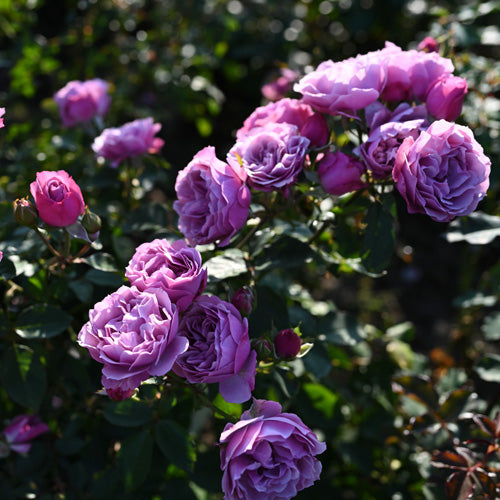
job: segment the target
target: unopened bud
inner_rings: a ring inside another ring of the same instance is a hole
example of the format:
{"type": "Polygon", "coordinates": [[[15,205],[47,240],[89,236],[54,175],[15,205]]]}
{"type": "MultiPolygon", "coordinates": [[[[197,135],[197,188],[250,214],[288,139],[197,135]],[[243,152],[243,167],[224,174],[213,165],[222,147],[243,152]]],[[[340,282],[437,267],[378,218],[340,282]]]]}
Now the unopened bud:
{"type": "Polygon", "coordinates": [[[255,298],[252,291],[249,287],[245,286],[235,292],[231,299],[231,303],[237,308],[241,315],[245,317],[250,315],[253,310],[255,302],[255,298]]]}
{"type": "Polygon", "coordinates": [[[287,359],[294,358],[300,351],[301,344],[301,340],[298,334],[292,329],[284,329],[277,334],[274,340],[275,351],[278,357],[283,359],[287,359]]]}
{"type": "Polygon", "coordinates": [[[38,223],[38,213],[34,205],[26,198],[16,199],[13,204],[13,212],[15,220],[20,224],[30,227],[35,227],[38,223]]]}
{"type": "Polygon", "coordinates": [[[98,235],[101,228],[102,224],[100,217],[96,214],[92,212],[86,206],[81,222],[83,226],[89,235],[96,233],[98,235]]]}
{"type": "Polygon", "coordinates": [[[253,341],[252,340],[252,344],[254,348],[257,353],[258,361],[269,361],[272,357],[272,351],[271,344],[266,338],[260,338],[253,341]]]}

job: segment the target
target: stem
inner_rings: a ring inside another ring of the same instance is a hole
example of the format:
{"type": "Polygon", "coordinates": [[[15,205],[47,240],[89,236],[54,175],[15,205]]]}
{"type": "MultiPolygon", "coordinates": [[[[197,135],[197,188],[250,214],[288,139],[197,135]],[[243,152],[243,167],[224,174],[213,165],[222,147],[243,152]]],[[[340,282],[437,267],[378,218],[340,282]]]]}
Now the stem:
{"type": "Polygon", "coordinates": [[[43,242],[51,252],[51,253],[59,259],[64,260],[64,258],[50,243],[43,234],[38,227],[35,227],[34,229],[43,242]]]}

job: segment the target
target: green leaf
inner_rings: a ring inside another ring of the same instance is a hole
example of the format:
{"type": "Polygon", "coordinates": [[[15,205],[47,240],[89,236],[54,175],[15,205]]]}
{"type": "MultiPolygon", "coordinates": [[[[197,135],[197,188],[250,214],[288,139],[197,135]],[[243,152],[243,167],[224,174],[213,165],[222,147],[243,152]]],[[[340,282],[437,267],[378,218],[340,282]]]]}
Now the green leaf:
{"type": "Polygon", "coordinates": [[[92,297],[93,289],[93,285],[88,281],[84,279],[77,280],[73,280],[68,283],[68,287],[73,291],[76,296],[81,302],[86,303],[90,302],[92,297]]]}
{"type": "Polygon", "coordinates": [[[86,274],[86,279],[92,283],[99,286],[107,287],[116,289],[120,287],[124,283],[123,278],[119,275],[113,272],[109,272],[96,269],[90,269],[86,274]]]}
{"type": "Polygon", "coordinates": [[[393,382],[393,388],[394,392],[405,395],[415,400],[429,408],[434,410],[438,408],[438,395],[429,377],[421,375],[402,375],[395,378],[393,382]]]}
{"type": "Polygon", "coordinates": [[[366,333],[363,328],[358,322],[355,317],[346,313],[334,312],[326,315],[318,320],[318,333],[326,335],[328,342],[339,345],[348,345],[352,346],[357,344],[364,340],[366,336],[366,333]]]}
{"type": "Polygon", "coordinates": [[[20,336],[27,339],[44,339],[54,337],[65,331],[70,325],[72,320],[72,316],[58,307],[48,304],[37,304],[22,311],[17,320],[17,324],[16,333],[20,336]]]}
{"type": "Polygon", "coordinates": [[[486,317],[482,326],[481,329],[485,336],[485,339],[491,341],[500,340],[500,313],[496,313],[486,317]]]}
{"type": "Polygon", "coordinates": [[[125,427],[138,427],[147,424],[153,420],[153,413],[151,408],[140,402],[132,399],[128,399],[121,402],[109,401],[103,413],[105,419],[109,422],[114,425],[125,427]]]}
{"type": "Polygon", "coordinates": [[[156,442],[161,451],[169,461],[178,467],[186,471],[192,471],[196,457],[195,451],[190,439],[184,430],[176,422],[169,420],[160,420],[155,427],[156,442]]]}
{"type": "MultiPolygon", "coordinates": [[[[230,403],[226,402],[220,393],[218,393],[213,401],[214,407],[215,407],[221,410],[226,414],[228,414],[237,419],[239,419],[242,413],[242,405],[235,403],[230,403]]],[[[216,410],[214,416],[223,419],[227,419],[226,415],[221,413],[216,410]]]]}
{"type": "Polygon", "coordinates": [[[332,418],[333,416],[334,409],[339,398],[339,396],[323,385],[314,383],[307,383],[302,387],[311,400],[314,407],[321,412],[328,418],[332,418]]]}
{"type": "Polygon", "coordinates": [[[32,350],[25,346],[19,345],[9,346],[5,353],[2,360],[2,384],[12,400],[20,405],[37,411],[44,396],[46,388],[46,372],[39,358],[32,350]]]}
{"type": "Polygon", "coordinates": [[[89,238],[88,234],[86,230],[81,223],[78,221],[73,224],[65,226],[64,230],[72,237],[89,243],[93,243],[89,238]]]}
{"type": "Polygon", "coordinates": [[[476,365],[474,369],[481,379],[485,381],[492,382],[500,382],[500,355],[492,354],[488,354],[476,365]]]}
{"type": "Polygon", "coordinates": [[[103,271],[110,272],[116,272],[119,270],[116,264],[116,262],[113,256],[107,253],[99,252],[100,253],[95,253],[88,257],[86,261],[92,268],[103,271]]]}
{"type": "Polygon", "coordinates": [[[132,435],[122,442],[120,452],[119,459],[123,474],[123,480],[126,492],[131,492],[137,489],[145,480],[150,470],[153,450],[153,438],[147,429],[143,429],[137,433],[132,435]]]}
{"type": "Polygon", "coordinates": [[[361,254],[363,264],[369,271],[378,273],[386,269],[393,255],[395,242],[395,236],[393,224],[393,218],[390,212],[381,204],[377,202],[369,205],[365,219],[366,226],[361,254]]]}
{"type": "Polygon", "coordinates": [[[443,404],[439,410],[439,413],[443,420],[450,422],[455,420],[460,414],[464,409],[471,394],[470,391],[463,389],[456,389],[450,393],[443,404]]]}
{"type": "Polygon", "coordinates": [[[448,231],[444,235],[448,242],[452,243],[464,241],[470,244],[483,245],[491,243],[496,237],[500,236],[500,217],[490,215],[477,211],[466,217],[458,218],[450,223],[448,231]]]}
{"type": "Polygon", "coordinates": [[[245,256],[244,252],[238,249],[231,248],[226,250],[222,253],[206,261],[205,264],[208,274],[208,278],[210,282],[218,281],[239,276],[248,272],[245,256]]]}
{"type": "Polygon", "coordinates": [[[16,276],[16,267],[12,261],[7,257],[5,256],[4,255],[0,263],[0,277],[6,280],[12,279],[12,278],[16,276]]]}

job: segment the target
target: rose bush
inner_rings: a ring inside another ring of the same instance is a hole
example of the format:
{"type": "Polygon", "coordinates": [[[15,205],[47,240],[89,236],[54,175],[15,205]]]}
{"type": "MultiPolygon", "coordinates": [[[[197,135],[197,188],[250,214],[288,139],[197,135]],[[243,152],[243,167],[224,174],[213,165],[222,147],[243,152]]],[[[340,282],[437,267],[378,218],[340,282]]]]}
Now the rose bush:
{"type": "Polygon", "coordinates": [[[172,206],[179,216],[178,226],[189,244],[193,245],[217,242],[220,247],[228,244],[230,239],[244,224],[247,218],[250,201],[250,192],[245,183],[246,177],[245,171],[238,165],[229,165],[216,158],[214,147],[206,147],[196,154],[188,165],[178,173],[175,185],[177,199],[172,206]]]}
{"type": "Polygon", "coordinates": [[[35,202],[40,217],[47,225],[58,227],[64,227],[75,223],[78,217],[84,213],[85,209],[85,205],[80,188],[69,174],[63,170],[56,171],[58,172],[46,171],[37,172],[35,181],[30,184],[30,190],[35,202]]]}
{"type": "Polygon", "coordinates": [[[154,136],[161,130],[161,124],[157,123],[153,123],[153,119],[149,117],[142,119],[135,120],[118,127],[108,128],[104,129],[100,135],[93,140],[92,148],[96,155],[104,158],[110,161],[112,167],[116,167],[126,158],[138,156],[147,153],[155,154],[159,152],[165,142],[162,139],[154,136]]]}
{"type": "Polygon", "coordinates": [[[83,326],[78,335],[78,341],[81,346],[87,348],[92,358],[104,365],[102,369],[102,383],[109,396],[115,399],[123,399],[130,396],[134,389],[151,376],[161,376],[166,374],[172,367],[177,357],[187,349],[189,340],[178,334],[178,312],[176,306],[172,304],[167,292],[160,288],[148,288],[142,291],[134,287],[122,286],[116,291],[107,296],[89,311],[89,319],[83,326]]]}
{"type": "Polygon", "coordinates": [[[410,136],[405,139],[399,148],[395,160],[393,175],[397,188],[406,201],[409,213],[425,213],[437,222],[447,222],[458,216],[467,215],[473,211],[488,189],[491,161],[484,155],[483,148],[475,139],[470,128],[443,120],[439,120],[433,123],[415,139],[410,136]]]}
{"type": "Polygon", "coordinates": [[[62,88],[54,94],[54,99],[58,106],[60,115],[64,125],[67,127],[71,127],[79,123],[86,122],[95,117],[103,117],[108,111],[110,105],[111,99],[107,92],[110,84],[98,78],[85,81],[70,81],[62,88]]]}
{"type": "Polygon", "coordinates": [[[235,424],[227,424],[220,438],[221,468],[223,472],[222,486],[226,500],[255,500],[259,499],[290,500],[301,490],[310,486],[319,478],[322,466],[316,456],[325,451],[326,445],[318,440],[314,433],[306,426],[297,415],[290,413],[281,413],[281,405],[275,401],[254,400],[252,407],[243,413],[239,422],[235,424]]]}
{"type": "Polygon", "coordinates": [[[185,310],[204,290],[207,279],[207,271],[202,268],[202,259],[200,254],[195,248],[191,248],[182,240],[177,240],[171,243],[164,239],[156,239],[151,242],[141,244],[136,250],[125,271],[126,276],[132,285],[141,290],[154,287],[163,288],[168,294],[170,299],[177,307],[179,311],[185,310]]]}
{"type": "Polygon", "coordinates": [[[256,360],[256,353],[251,348],[248,332],[248,323],[246,318],[242,318],[235,306],[215,296],[209,296],[203,295],[195,301],[191,307],[185,312],[179,327],[179,332],[189,340],[189,346],[185,353],[179,356],[174,367],[175,373],[185,378],[191,383],[219,383],[219,391],[226,401],[233,403],[241,403],[249,399],[255,384],[256,360]]]}

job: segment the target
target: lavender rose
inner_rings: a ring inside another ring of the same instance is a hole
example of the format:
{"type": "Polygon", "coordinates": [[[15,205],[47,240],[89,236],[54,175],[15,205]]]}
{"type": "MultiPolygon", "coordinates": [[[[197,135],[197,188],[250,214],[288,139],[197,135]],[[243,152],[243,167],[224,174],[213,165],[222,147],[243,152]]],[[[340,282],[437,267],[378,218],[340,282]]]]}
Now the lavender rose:
{"type": "Polygon", "coordinates": [[[182,239],[171,243],[164,239],[156,239],[151,242],[141,244],[136,250],[125,271],[126,276],[132,285],[141,290],[153,287],[163,288],[168,294],[171,301],[176,304],[179,312],[184,311],[204,290],[207,280],[207,271],[202,268],[202,259],[200,253],[195,249],[189,247],[182,239]]]}
{"type": "Polygon", "coordinates": [[[19,453],[28,453],[31,447],[31,441],[41,434],[49,431],[47,424],[43,423],[38,415],[26,415],[22,414],[12,419],[8,426],[5,427],[2,432],[7,447],[4,453],[2,448],[0,448],[0,457],[8,455],[10,449],[19,453]]]}
{"type": "Polygon", "coordinates": [[[302,94],[302,100],[318,111],[332,115],[342,114],[349,116],[355,116],[355,111],[364,108],[378,98],[385,82],[385,69],[378,58],[369,53],[363,55],[337,62],[329,60],[323,62],[313,71],[307,74],[298,82],[294,86],[294,90],[302,94]]]}
{"type": "Polygon", "coordinates": [[[185,238],[190,245],[204,244],[218,242],[219,246],[227,245],[232,237],[244,224],[247,218],[250,201],[250,192],[245,183],[246,175],[243,169],[238,165],[229,165],[216,158],[214,147],[206,147],[195,155],[190,163],[178,173],[175,186],[177,198],[173,206],[179,217],[178,225],[185,238]]]}
{"type": "Polygon", "coordinates": [[[242,165],[248,176],[248,184],[255,189],[262,191],[284,190],[296,181],[297,176],[301,171],[310,141],[304,137],[300,136],[296,126],[286,123],[269,123],[265,126],[253,129],[233,146],[227,155],[228,162],[233,165],[242,165]]]}
{"type": "Polygon", "coordinates": [[[301,490],[311,486],[319,478],[322,467],[316,455],[323,453],[326,447],[296,414],[288,413],[281,413],[281,405],[275,401],[254,400],[251,408],[243,413],[240,421],[235,424],[228,423],[220,436],[220,446],[221,468],[223,472],[222,486],[225,500],[255,500],[259,499],[290,500],[301,490]]]}
{"type": "Polygon", "coordinates": [[[481,146],[474,138],[471,129],[441,119],[433,123],[415,139],[411,136],[404,140],[397,153],[393,173],[397,188],[406,201],[409,213],[423,213],[429,215],[434,221],[447,222],[458,216],[467,215],[475,209],[480,200],[484,197],[489,186],[489,178],[491,162],[484,154],[481,146]]]}
{"type": "Polygon", "coordinates": [[[59,108],[60,115],[65,126],[70,127],[82,122],[88,121],[95,117],[103,117],[108,111],[111,99],[107,94],[109,84],[101,79],[93,79],[85,81],[70,81],[54,95],[54,99],[59,108]]]}
{"type": "Polygon", "coordinates": [[[262,86],[261,91],[262,95],[267,99],[271,101],[277,101],[285,97],[292,89],[293,83],[298,77],[299,73],[288,68],[281,68],[280,76],[274,80],[262,86]]]}
{"type": "Polygon", "coordinates": [[[81,191],[79,187],[70,175],[65,170],[60,170],[56,172],[52,171],[44,171],[36,173],[36,180],[30,184],[30,191],[35,201],[35,204],[41,219],[47,224],[57,227],[64,227],[75,223],[79,215],[83,214],[85,210],[85,205],[81,191]]]}
{"type": "Polygon", "coordinates": [[[154,136],[161,130],[161,124],[153,122],[151,117],[132,121],[116,128],[108,128],[103,130],[100,136],[96,137],[92,145],[93,151],[99,156],[111,161],[111,166],[116,167],[122,161],[127,158],[141,155],[147,153],[158,153],[165,142],[161,139],[154,136]]]}
{"type": "Polygon", "coordinates": [[[359,152],[365,163],[375,179],[382,179],[391,175],[394,164],[395,157],[399,147],[405,138],[410,137],[417,138],[421,130],[426,128],[427,121],[423,119],[402,122],[392,121],[381,125],[373,130],[369,135],[367,140],[360,145],[359,152]]]}
{"type": "Polygon", "coordinates": [[[327,193],[339,196],[349,192],[361,189],[367,186],[366,182],[362,179],[365,169],[363,163],[356,158],[345,154],[340,151],[326,153],[324,157],[319,161],[318,174],[322,185],[327,193]]]}
{"type": "Polygon", "coordinates": [[[167,292],[160,288],[149,288],[141,291],[135,287],[122,286],[93,307],[89,313],[89,320],[81,329],[78,336],[79,344],[88,349],[92,358],[104,365],[102,371],[102,382],[110,397],[121,399],[130,396],[131,392],[150,376],[161,376],[166,374],[172,367],[177,357],[187,349],[188,340],[178,334],[178,312],[176,306],[172,304],[167,292]]]}
{"type": "Polygon", "coordinates": [[[463,100],[468,90],[467,82],[463,78],[455,76],[448,76],[436,80],[428,90],[426,97],[426,105],[430,114],[439,119],[444,119],[450,121],[454,121],[460,116],[462,108],[463,100]]]}
{"type": "Polygon", "coordinates": [[[226,401],[233,403],[241,403],[249,399],[255,383],[256,353],[251,348],[248,333],[248,323],[246,318],[242,318],[235,306],[215,296],[202,295],[184,314],[178,330],[189,340],[189,349],[178,358],[174,367],[174,372],[185,378],[191,383],[219,383],[219,391],[226,401]]]}

